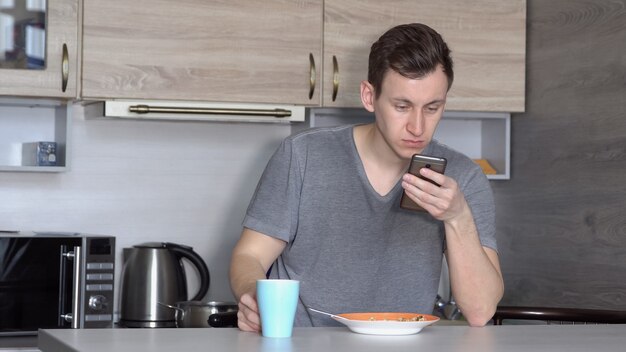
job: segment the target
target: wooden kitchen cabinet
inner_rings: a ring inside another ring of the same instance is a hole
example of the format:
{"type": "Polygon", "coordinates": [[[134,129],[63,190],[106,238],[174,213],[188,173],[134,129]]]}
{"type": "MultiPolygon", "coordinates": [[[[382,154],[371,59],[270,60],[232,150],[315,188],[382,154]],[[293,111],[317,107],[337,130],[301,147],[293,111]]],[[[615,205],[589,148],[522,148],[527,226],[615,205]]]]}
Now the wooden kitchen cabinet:
{"type": "Polygon", "coordinates": [[[131,99],[176,100],[292,104],[317,106],[320,102],[321,51],[322,39],[322,0],[287,0],[277,1],[255,0],[212,1],[200,0],[173,1],[165,0],[84,0],[83,37],[82,98],[87,99],[131,99]]]}
{"type": "Polygon", "coordinates": [[[455,65],[455,81],[447,103],[447,110],[520,112],[524,110],[525,68],[525,34],[526,0],[480,0],[469,4],[461,0],[426,1],[406,0],[387,2],[368,0],[245,1],[241,0],[227,2],[194,0],[175,2],[160,0],[140,0],[129,2],[121,0],[84,0],[82,97],[86,99],[115,99],[182,100],[289,104],[330,107],[360,107],[359,84],[367,75],[369,46],[387,29],[399,23],[424,22],[442,33],[451,48],[455,65]]]}
{"type": "Polygon", "coordinates": [[[360,107],[359,83],[367,77],[368,55],[371,44],[385,31],[394,25],[413,22],[425,23],[441,33],[451,49],[454,62],[455,79],[447,101],[446,110],[506,112],[524,112],[525,92],[525,50],[526,0],[481,0],[469,2],[461,0],[444,0],[438,1],[416,0],[383,1],[373,0],[324,0],[324,68],[322,105],[326,107],[360,107]],[[338,81],[338,89],[333,100],[333,81],[338,81]]]}
{"type": "MultiPolygon", "coordinates": [[[[0,68],[0,96],[66,98],[70,99],[77,97],[78,67],[78,0],[56,0],[47,2],[45,32],[45,50],[46,54],[45,67],[41,69],[24,69],[0,68]]],[[[24,0],[19,0],[15,6],[23,6],[24,0]]],[[[16,23],[16,28],[20,26],[16,23]]],[[[8,17],[12,17],[9,13],[8,17]]]]}

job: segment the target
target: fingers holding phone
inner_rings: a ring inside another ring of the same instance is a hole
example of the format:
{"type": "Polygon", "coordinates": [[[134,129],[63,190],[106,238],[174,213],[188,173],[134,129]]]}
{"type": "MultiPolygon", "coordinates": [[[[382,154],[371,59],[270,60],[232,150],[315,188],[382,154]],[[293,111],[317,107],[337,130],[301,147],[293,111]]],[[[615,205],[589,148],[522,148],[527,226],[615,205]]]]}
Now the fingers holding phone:
{"type": "Polygon", "coordinates": [[[404,191],[401,200],[401,207],[407,209],[428,212],[435,218],[443,221],[451,219],[463,213],[464,209],[468,209],[464,196],[455,180],[450,177],[444,175],[446,164],[445,158],[436,158],[418,155],[414,155],[412,161],[408,174],[404,175],[402,184],[404,191]]]}
{"type": "MultiPolygon", "coordinates": [[[[401,205],[402,208],[412,210],[418,212],[428,212],[436,218],[440,209],[445,209],[446,205],[444,196],[445,194],[441,187],[435,184],[430,181],[410,174],[403,175],[402,187],[404,188],[404,192],[403,196],[404,200],[401,205]]],[[[436,174],[432,170],[429,175],[436,174]]]]}
{"type": "Polygon", "coordinates": [[[437,200],[433,193],[437,193],[439,187],[445,180],[444,174],[447,162],[448,161],[444,158],[415,154],[412,158],[408,171],[408,173],[418,177],[416,179],[406,175],[403,179],[403,185],[404,191],[401,198],[400,207],[410,210],[417,211],[427,211],[428,206],[437,200]]]}

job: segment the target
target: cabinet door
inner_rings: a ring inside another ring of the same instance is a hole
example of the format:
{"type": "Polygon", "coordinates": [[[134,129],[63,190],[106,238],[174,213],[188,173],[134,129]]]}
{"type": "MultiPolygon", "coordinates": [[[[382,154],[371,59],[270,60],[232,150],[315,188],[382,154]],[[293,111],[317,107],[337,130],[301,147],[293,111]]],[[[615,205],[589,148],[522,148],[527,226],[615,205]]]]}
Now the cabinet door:
{"type": "MultiPolygon", "coordinates": [[[[45,51],[45,60],[41,69],[11,68],[0,68],[0,95],[10,96],[75,98],[77,94],[77,76],[78,10],[78,0],[57,0],[44,2],[40,9],[44,13],[45,23],[38,24],[40,33],[38,37],[42,44],[33,44],[42,47],[41,51],[45,51]]],[[[5,21],[15,24],[9,34],[15,37],[12,41],[20,41],[19,36],[26,42],[23,46],[28,46],[29,39],[24,39],[27,25],[14,14],[23,11],[31,11],[26,4],[25,0],[14,1],[11,11],[7,8],[2,8],[5,21]]],[[[37,42],[36,38],[31,44],[37,42]]],[[[41,2],[34,5],[41,5],[41,2]]]]}
{"type": "Polygon", "coordinates": [[[163,0],[84,0],[83,66],[82,97],[87,98],[106,99],[111,98],[216,101],[224,102],[287,103],[319,106],[319,85],[310,97],[310,82],[315,81],[318,86],[321,64],[322,0],[242,0],[220,1],[192,0],[179,1],[163,0]],[[315,61],[316,71],[311,69],[310,56],[315,61]]]}
{"type": "Polygon", "coordinates": [[[445,107],[449,110],[518,112],[524,110],[525,86],[525,36],[526,0],[480,0],[469,2],[462,0],[442,0],[438,1],[422,0],[379,1],[374,0],[326,0],[324,18],[324,55],[323,106],[360,107],[359,83],[367,78],[368,57],[371,44],[388,29],[397,24],[419,22],[429,25],[443,35],[451,50],[454,63],[455,79],[445,107]],[[336,58],[338,90],[333,101],[333,58],[336,58]]]}

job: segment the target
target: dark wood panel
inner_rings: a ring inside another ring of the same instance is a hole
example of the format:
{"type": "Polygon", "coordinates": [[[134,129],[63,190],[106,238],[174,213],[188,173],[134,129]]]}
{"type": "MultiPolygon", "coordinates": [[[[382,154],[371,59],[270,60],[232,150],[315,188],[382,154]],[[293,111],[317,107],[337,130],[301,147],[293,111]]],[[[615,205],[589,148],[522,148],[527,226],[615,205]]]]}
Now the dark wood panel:
{"type": "Polygon", "coordinates": [[[626,0],[528,0],[527,65],[527,113],[514,115],[512,121],[512,152],[511,181],[492,182],[496,199],[499,247],[506,288],[502,305],[535,305],[626,310],[626,44],[626,0]]]}

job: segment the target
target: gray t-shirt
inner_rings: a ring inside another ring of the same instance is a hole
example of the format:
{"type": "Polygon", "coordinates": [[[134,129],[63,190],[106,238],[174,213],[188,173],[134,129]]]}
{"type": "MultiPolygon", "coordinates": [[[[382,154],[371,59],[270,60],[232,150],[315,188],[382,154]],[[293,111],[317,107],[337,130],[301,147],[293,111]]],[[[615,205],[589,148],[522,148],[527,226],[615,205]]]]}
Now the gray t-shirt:
{"type": "MultiPolygon", "coordinates": [[[[334,326],[339,324],[328,317],[308,311],[306,306],[335,313],[352,312],[413,312],[431,314],[439,284],[445,237],[443,224],[427,213],[409,211],[398,207],[403,189],[399,181],[389,193],[382,196],[375,191],[369,182],[354,142],[352,125],[343,126],[308,130],[285,139],[269,162],[260,180],[243,222],[243,226],[287,242],[286,248],[271,269],[270,278],[292,279],[300,280],[300,300],[296,316],[295,326],[334,326]]],[[[483,245],[496,249],[494,204],[490,186],[480,167],[465,156],[433,140],[422,154],[444,157],[448,160],[446,174],[456,180],[470,205],[483,245]]]]}

